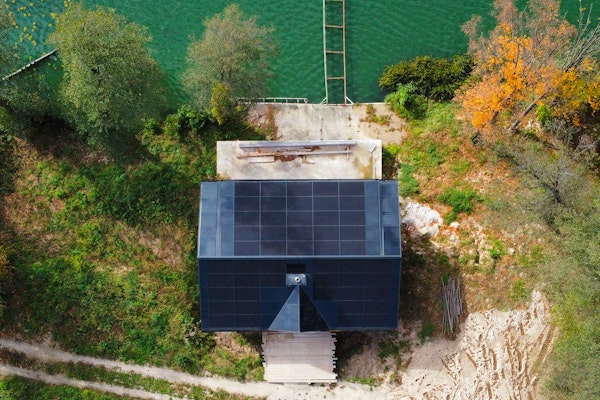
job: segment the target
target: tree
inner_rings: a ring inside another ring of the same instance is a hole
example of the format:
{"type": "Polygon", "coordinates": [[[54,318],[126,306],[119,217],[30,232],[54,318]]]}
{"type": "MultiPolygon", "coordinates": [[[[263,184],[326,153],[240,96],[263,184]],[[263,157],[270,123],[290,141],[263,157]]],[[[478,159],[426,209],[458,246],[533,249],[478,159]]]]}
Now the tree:
{"type": "Polygon", "coordinates": [[[508,116],[507,125],[511,131],[515,131],[526,116],[535,106],[544,102],[552,104],[568,104],[572,107],[579,106],[582,100],[594,108],[598,105],[590,98],[582,99],[575,105],[564,96],[577,92],[567,88],[582,85],[593,88],[589,81],[597,79],[597,74],[587,72],[600,42],[600,29],[590,29],[590,20],[581,19],[578,27],[573,26],[560,15],[560,0],[530,0],[527,9],[519,11],[512,0],[494,0],[494,14],[498,24],[487,36],[479,33],[480,17],[475,16],[462,27],[469,38],[469,53],[475,58],[474,81],[463,89],[458,98],[475,128],[486,130],[491,128],[497,121],[499,115],[508,116]]]}
{"type": "Polygon", "coordinates": [[[50,41],[59,49],[64,69],[64,76],[59,93],[65,108],[66,117],[89,143],[113,151],[122,151],[119,147],[131,140],[133,133],[142,126],[143,119],[155,116],[164,107],[163,77],[158,64],[151,58],[147,45],[151,38],[146,29],[134,23],[128,23],[123,16],[116,14],[114,10],[100,7],[92,11],[85,9],[81,3],[70,4],[65,11],[57,17],[56,30],[50,37],[50,41]]]}
{"type": "Polygon", "coordinates": [[[267,82],[273,75],[269,65],[270,59],[277,52],[277,47],[271,34],[274,29],[258,26],[255,17],[247,18],[236,3],[225,8],[223,12],[204,22],[205,30],[201,40],[191,43],[188,49],[188,66],[183,76],[184,86],[192,97],[196,106],[202,109],[230,110],[230,105],[235,98],[264,96],[267,90],[267,82]]]}

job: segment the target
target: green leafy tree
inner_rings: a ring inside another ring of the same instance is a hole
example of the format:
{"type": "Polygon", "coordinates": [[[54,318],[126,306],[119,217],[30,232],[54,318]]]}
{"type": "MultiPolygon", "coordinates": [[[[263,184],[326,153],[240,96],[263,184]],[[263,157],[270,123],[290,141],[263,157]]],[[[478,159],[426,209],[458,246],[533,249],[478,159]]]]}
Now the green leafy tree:
{"type": "Polygon", "coordinates": [[[134,132],[143,126],[143,119],[156,116],[164,105],[164,95],[163,76],[157,63],[150,55],[147,45],[151,38],[146,29],[134,23],[127,22],[125,18],[111,9],[99,7],[94,10],[87,10],[82,4],[76,3],[71,5],[57,17],[55,33],[50,36],[50,41],[59,49],[65,73],[59,94],[65,108],[66,117],[90,144],[113,151],[122,151],[122,146],[131,140],[134,132]]]}
{"type": "Polygon", "coordinates": [[[222,123],[227,115],[222,114],[223,110],[227,113],[232,111],[231,102],[239,97],[257,97],[266,95],[268,81],[273,75],[270,66],[270,58],[276,54],[277,46],[271,34],[274,29],[258,26],[255,17],[246,17],[237,4],[227,6],[223,12],[204,22],[205,29],[202,39],[194,42],[188,47],[188,66],[183,76],[183,82],[186,89],[193,98],[196,107],[215,110],[219,113],[219,119],[222,123]]]}

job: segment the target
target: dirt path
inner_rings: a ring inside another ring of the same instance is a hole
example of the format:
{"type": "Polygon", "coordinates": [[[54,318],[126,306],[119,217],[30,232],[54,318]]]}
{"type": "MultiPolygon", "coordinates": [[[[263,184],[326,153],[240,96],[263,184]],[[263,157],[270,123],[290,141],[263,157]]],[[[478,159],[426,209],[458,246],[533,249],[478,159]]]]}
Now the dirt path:
{"type": "MultiPolygon", "coordinates": [[[[367,386],[343,382],[332,388],[319,386],[297,385],[276,385],[263,382],[254,382],[244,383],[217,377],[203,377],[158,367],[134,365],[112,360],[77,355],[54,349],[44,345],[27,343],[4,338],[0,338],[0,346],[13,351],[24,353],[27,357],[50,362],[78,362],[128,373],[133,373],[152,378],[165,380],[172,382],[205,387],[216,391],[221,390],[232,393],[256,397],[263,397],[271,399],[306,399],[319,398],[324,399],[357,400],[366,398],[375,399],[384,399],[389,398],[389,392],[376,388],[372,390],[367,386]]],[[[44,381],[48,378],[54,377],[39,372],[16,369],[20,373],[12,372],[18,375],[26,372],[31,374],[30,378],[44,381]]],[[[119,394],[113,390],[118,387],[97,383],[85,382],[85,384],[100,385],[95,389],[119,394]]],[[[55,379],[67,379],[58,383],[79,387],[78,381],[56,375],[55,379]]],[[[0,372],[10,373],[10,369],[15,367],[1,366],[0,372]]],[[[160,397],[145,397],[140,394],[133,397],[148,398],[162,398],[160,397]]]]}

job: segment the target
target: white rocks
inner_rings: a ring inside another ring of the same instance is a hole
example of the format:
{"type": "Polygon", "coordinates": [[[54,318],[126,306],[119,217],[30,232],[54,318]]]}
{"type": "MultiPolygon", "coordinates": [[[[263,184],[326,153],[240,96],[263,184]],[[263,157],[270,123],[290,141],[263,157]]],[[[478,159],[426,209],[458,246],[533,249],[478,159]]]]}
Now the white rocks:
{"type": "Polygon", "coordinates": [[[402,224],[406,225],[407,230],[411,236],[416,238],[429,237],[435,237],[439,231],[439,226],[443,224],[443,220],[438,212],[425,205],[420,204],[404,197],[401,201],[402,205],[401,209],[402,217],[402,224]]]}

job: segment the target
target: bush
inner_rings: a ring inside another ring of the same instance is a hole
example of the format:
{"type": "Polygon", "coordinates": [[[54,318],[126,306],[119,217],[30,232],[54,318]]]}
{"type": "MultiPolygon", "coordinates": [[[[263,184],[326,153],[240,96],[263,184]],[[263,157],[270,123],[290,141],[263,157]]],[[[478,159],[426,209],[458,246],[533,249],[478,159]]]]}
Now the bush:
{"type": "Polygon", "coordinates": [[[474,65],[471,57],[464,55],[457,55],[450,59],[446,58],[437,58],[429,56],[421,56],[409,61],[404,61],[385,69],[379,81],[379,87],[384,90],[391,91],[397,90],[400,85],[406,85],[411,83],[415,86],[417,94],[423,95],[430,99],[438,101],[444,101],[451,100],[454,96],[455,91],[462,85],[469,76],[474,65]]]}
{"type": "MultiPolygon", "coordinates": [[[[178,109],[176,113],[167,116],[164,123],[164,131],[165,135],[173,137],[180,138],[182,134],[189,132],[189,131],[197,133],[208,124],[213,122],[213,117],[208,113],[204,111],[199,111],[188,105],[183,105],[178,109]]],[[[159,125],[152,120],[148,120],[145,126],[145,131],[148,133],[157,133],[159,129],[159,125]]]]}
{"type": "Polygon", "coordinates": [[[552,110],[548,105],[544,104],[542,104],[536,109],[536,113],[537,121],[543,126],[545,126],[550,120],[552,116],[552,110]]]}
{"type": "Polygon", "coordinates": [[[424,118],[426,114],[428,106],[428,102],[425,96],[418,94],[418,91],[416,87],[412,82],[407,84],[400,84],[395,92],[386,96],[385,101],[401,117],[411,120],[424,118]]]}
{"type": "Polygon", "coordinates": [[[446,216],[446,223],[456,220],[459,213],[471,213],[475,201],[481,201],[481,198],[476,194],[472,188],[461,189],[451,188],[446,188],[438,198],[444,203],[452,207],[452,211],[446,216]]]}

